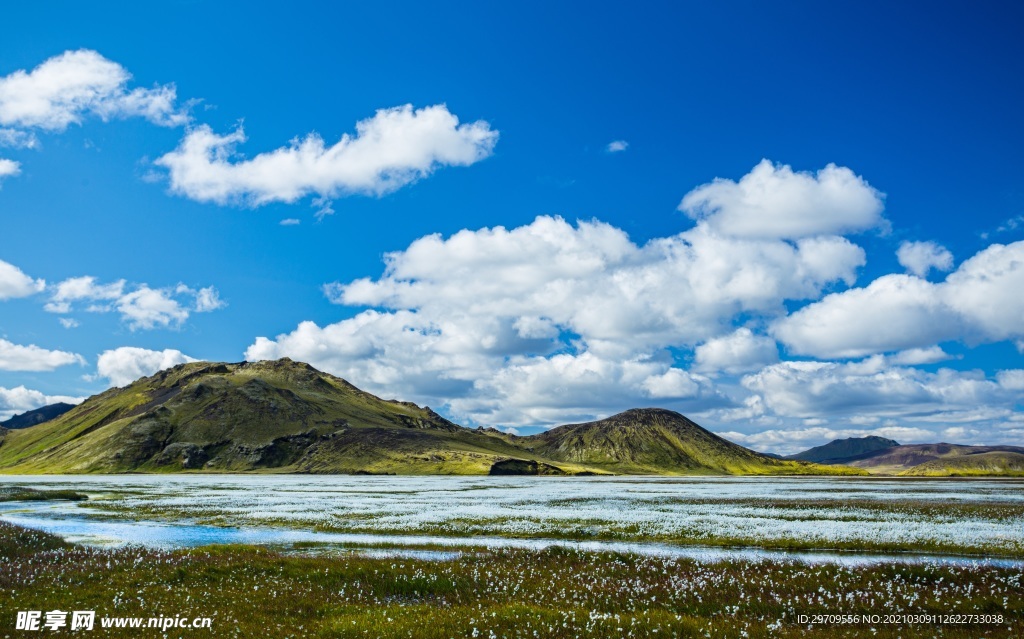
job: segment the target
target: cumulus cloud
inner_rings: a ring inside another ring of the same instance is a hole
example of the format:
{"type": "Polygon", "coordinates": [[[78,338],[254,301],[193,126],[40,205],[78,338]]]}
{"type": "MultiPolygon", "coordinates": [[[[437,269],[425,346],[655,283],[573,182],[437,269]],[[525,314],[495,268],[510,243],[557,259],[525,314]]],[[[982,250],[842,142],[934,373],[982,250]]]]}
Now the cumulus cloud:
{"type": "Polygon", "coordinates": [[[416,310],[431,317],[451,315],[458,309],[473,317],[510,317],[519,322],[539,320],[581,336],[590,348],[608,353],[673,344],[691,344],[722,334],[731,318],[740,313],[782,314],[784,300],[816,298],[825,286],[840,281],[851,283],[864,259],[863,250],[840,237],[811,238],[794,243],[719,237],[703,226],[637,247],[622,230],[600,222],[580,222],[574,227],[558,217],[541,217],[525,227],[463,230],[446,240],[435,234],[415,241],[406,250],[386,255],[386,273],[378,280],[365,279],[327,286],[328,295],[337,303],[416,310]]]}
{"type": "Polygon", "coordinates": [[[772,332],[792,353],[827,358],[857,357],[872,353],[928,346],[952,339],[963,332],[962,318],[940,299],[933,284],[914,276],[900,275],[887,275],[877,279],[864,288],[857,288],[827,296],[821,301],[805,307],[778,322],[772,332]]]}
{"type": "Polygon", "coordinates": [[[749,328],[742,327],[731,334],[709,340],[696,348],[694,361],[697,369],[709,372],[723,371],[729,373],[738,373],[756,370],[764,366],[778,361],[778,349],[774,340],[766,336],[754,334],[749,328]]]}
{"type": "Polygon", "coordinates": [[[45,289],[45,281],[31,278],[18,268],[0,259],[0,300],[30,296],[45,289]]]}
{"type": "Polygon", "coordinates": [[[188,122],[188,116],[175,106],[176,94],[174,85],[129,89],[130,73],[120,65],[91,50],[84,49],[65,53],[48,59],[31,71],[18,70],[0,79],[0,126],[14,127],[15,133],[4,134],[7,139],[29,140],[26,129],[36,128],[48,131],[59,132],[91,115],[107,120],[115,118],[142,117],[160,126],[178,126],[188,122]]]}
{"type": "Polygon", "coordinates": [[[85,360],[81,355],[64,351],[43,349],[35,345],[18,345],[4,339],[0,339],[0,370],[7,371],[51,371],[62,366],[73,364],[85,365],[85,360]]]}
{"type": "Polygon", "coordinates": [[[152,289],[147,286],[143,286],[118,298],[116,308],[132,330],[179,326],[189,317],[189,310],[181,305],[178,300],[171,297],[171,292],[166,289],[152,289]]]}
{"type": "Polygon", "coordinates": [[[0,184],[5,178],[20,175],[20,163],[6,158],[0,158],[0,184]]]}
{"type": "Polygon", "coordinates": [[[95,277],[89,276],[69,278],[58,283],[52,289],[50,297],[44,308],[49,312],[58,313],[69,313],[74,302],[83,300],[96,301],[108,301],[115,300],[123,295],[126,282],[122,279],[108,284],[98,285],[95,277]]]}
{"type": "Polygon", "coordinates": [[[998,383],[1004,388],[1011,391],[1024,391],[1024,370],[1017,369],[999,371],[997,377],[998,383]]]}
{"type": "Polygon", "coordinates": [[[761,396],[766,407],[776,415],[795,418],[848,417],[900,418],[905,420],[954,422],[962,420],[969,421],[1010,415],[1016,400],[1015,394],[995,380],[989,379],[980,371],[958,371],[943,368],[932,374],[915,368],[892,366],[882,357],[849,363],[788,361],[775,364],[742,379],[743,386],[761,396]]]}
{"type": "Polygon", "coordinates": [[[606,151],[609,153],[616,153],[624,151],[628,148],[629,144],[626,140],[616,140],[609,143],[606,147],[606,151]]]}
{"type": "MultiPolygon", "coordinates": [[[[184,292],[195,296],[194,310],[197,312],[208,312],[223,308],[227,305],[220,297],[216,288],[212,287],[205,287],[195,291],[184,286],[184,292]]],[[[179,287],[178,291],[180,294],[182,287],[179,287]]]]}
{"type": "Polygon", "coordinates": [[[105,351],[99,356],[97,364],[97,376],[108,379],[113,386],[125,386],[142,377],[152,375],[157,372],[180,364],[197,361],[177,350],[169,349],[158,351],[135,347],[122,347],[105,351]]]}
{"type": "Polygon", "coordinates": [[[49,300],[44,307],[48,312],[64,314],[72,312],[78,302],[87,304],[85,311],[95,313],[118,312],[131,330],[180,327],[192,312],[209,312],[226,306],[215,287],[207,287],[196,290],[181,283],[173,288],[151,288],[145,283],[130,289],[125,280],[119,280],[101,285],[93,275],[66,279],[52,287],[49,300]]]}
{"type": "Polygon", "coordinates": [[[719,233],[745,238],[799,238],[817,235],[841,234],[885,226],[882,216],[884,195],[847,168],[830,164],[816,173],[795,172],[787,165],[775,165],[763,159],[753,170],[738,181],[718,178],[691,191],[681,201],[679,209],[694,220],[702,220],[719,233]]]}
{"type": "Polygon", "coordinates": [[[546,215],[517,228],[495,227],[422,237],[386,257],[382,276],[327,284],[324,293],[335,303],[368,309],[326,327],[309,321],[275,338],[258,337],[245,354],[250,361],[290,356],[339,375],[372,392],[445,407],[455,418],[494,425],[534,425],[593,419],[633,406],[662,405],[689,413],[711,425],[730,423],[748,430],[917,428],[937,438],[957,427],[965,438],[1013,422],[1018,394],[1012,372],[994,380],[980,373],[914,369],[953,358],[937,344],[953,335],[1011,326],[1007,312],[978,302],[966,320],[963,302],[935,295],[937,286],[976,287],[987,297],[1015,282],[1016,257],[996,246],[969,260],[939,285],[911,275],[888,275],[866,286],[820,297],[828,291],[852,285],[866,258],[862,249],[833,231],[881,226],[881,196],[859,178],[832,166],[812,176],[768,165],[768,204],[790,190],[820,204],[846,188],[865,197],[863,224],[834,213],[831,224],[765,236],[737,234],[738,226],[705,215],[688,231],[638,244],[616,227],[597,221],[570,222],[546,215]],[[872,355],[855,362],[780,362],[775,337],[791,350],[844,358],[872,355]],[[787,304],[807,299],[819,301],[787,317],[787,304]],[[693,366],[685,371],[678,353],[693,349],[693,366]],[[779,180],[793,179],[798,186],[777,186],[779,180]]]}
{"type": "Polygon", "coordinates": [[[911,273],[922,278],[926,277],[929,271],[934,268],[939,271],[946,272],[953,268],[953,257],[951,252],[944,247],[933,242],[916,242],[904,241],[897,250],[897,256],[899,263],[911,273]]]}
{"type": "Polygon", "coordinates": [[[776,322],[772,333],[794,353],[826,358],[856,357],[872,353],[927,347],[948,340],[962,340],[968,342],[992,342],[1024,339],[1024,297],[1018,293],[1024,289],[1024,241],[1008,245],[995,244],[983,250],[963,263],[941,283],[932,283],[916,276],[892,274],[880,277],[863,288],[856,288],[833,294],[776,322]]]}
{"type": "MultiPolygon", "coordinates": [[[[500,227],[461,231],[446,239],[437,234],[418,239],[404,250],[388,254],[383,277],[327,285],[324,291],[333,302],[377,308],[323,328],[309,321],[276,339],[260,338],[247,350],[248,359],[268,359],[288,355],[334,372],[370,389],[435,403],[448,400],[452,410],[487,423],[534,423],[563,415],[585,418],[582,407],[588,403],[600,410],[650,404],[652,399],[721,403],[707,380],[672,366],[669,347],[689,347],[733,332],[732,319],[741,314],[776,316],[785,313],[784,300],[817,298],[825,287],[840,282],[852,283],[864,251],[841,237],[826,236],[789,241],[730,238],[718,235],[703,224],[681,234],[637,245],[620,229],[597,221],[570,224],[561,218],[540,216],[529,225],[511,229],[500,227]],[[547,382],[561,374],[566,392],[555,392],[547,382]],[[592,403],[601,396],[607,404],[592,403]]],[[[771,339],[749,335],[743,357],[773,361],[771,339]]]]}
{"type": "Polygon", "coordinates": [[[61,402],[72,404],[79,404],[86,398],[60,395],[47,395],[37,390],[27,388],[23,385],[13,388],[0,387],[0,422],[15,415],[51,404],[61,402]]]}
{"type": "Polygon", "coordinates": [[[201,202],[233,203],[257,206],[273,202],[293,202],[310,194],[326,199],[349,194],[383,195],[430,174],[441,166],[467,166],[490,156],[499,134],[485,121],[463,123],[442,104],[414,110],[410,104],[401,107],[379,110],[374,117],[356,123],[356,135],[346,135],[329,147],[320,136],[314,133],[293,141],[291,145],[258,155],[251,159],[233,159],[236,147],[247,139],[241,127],[226,135],[219,135],[206,125],[191,129],[177,149],[159,158],[155,164],[168,169],[171,191],[201,202]]]}

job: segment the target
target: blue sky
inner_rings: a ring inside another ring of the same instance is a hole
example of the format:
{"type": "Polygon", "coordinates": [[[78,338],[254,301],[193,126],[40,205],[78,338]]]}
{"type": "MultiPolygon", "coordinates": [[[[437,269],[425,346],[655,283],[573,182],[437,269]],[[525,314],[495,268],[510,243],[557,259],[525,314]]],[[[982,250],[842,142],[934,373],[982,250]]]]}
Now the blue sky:
{"type": "Polygon", "coordinates": [[[288,356],[310,362],[375,393],[425,403],[463,423],[496,425],[524,432],[645,404],[672,407],[740,443],[764,450],[793,451],[840,436],[882,434],[902,441],[1019,442],[1024,431],[1024,196],[1020,8],[1003,4],[718,3],[684,6],[569,3],[346,5],[170,2],[157,6],[60,4],[8,8],[0,34],[0,418],[63,397],[81,398],[188,358],[219,360],[288,356]]]}

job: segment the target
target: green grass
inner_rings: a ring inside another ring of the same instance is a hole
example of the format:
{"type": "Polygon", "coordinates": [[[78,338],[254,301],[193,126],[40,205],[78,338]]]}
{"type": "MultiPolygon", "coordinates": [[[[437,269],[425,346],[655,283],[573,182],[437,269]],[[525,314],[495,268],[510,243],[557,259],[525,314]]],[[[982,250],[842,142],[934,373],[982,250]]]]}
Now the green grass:
{"type": "Polygon", "coordinates": [[[13,486],[9,487],[5,486],[0,486],[0,502],[62,500],[81,501],[89,499],[87,495],[70,490],[43,490],[26,487],[13,486]]]}
{"type": "MultiPolygon", "coordinates": [[[[244,546],[223,546],[171,552],[139,549],[98,550],[66,545],[57,538],[0,523],[0,633],[14,637],[14,617],[19,610],[95,610],[98,616],[212,616],[212,631],[178,630],[169,636],[345,638],[521,637],[584,638],[625,637],[934,637],[941,627],[932,624],[852,625],[804,625],[793,622],[797,614],[989,613],[1003,616],[1000,624],[941,625],[942,635],[950,638],[1017,637],[1024,635],[1024,590],[1021,570],[986,567],[882,566],[854,569],[773,562],[701,564],[696,562],[603,553],[509,551],[466,555],[455,561],[436,562],[352,556],[295,556],[244,546]]],[[[126,630],[96,631],[96,637],[161,636],[126,630]]]]}

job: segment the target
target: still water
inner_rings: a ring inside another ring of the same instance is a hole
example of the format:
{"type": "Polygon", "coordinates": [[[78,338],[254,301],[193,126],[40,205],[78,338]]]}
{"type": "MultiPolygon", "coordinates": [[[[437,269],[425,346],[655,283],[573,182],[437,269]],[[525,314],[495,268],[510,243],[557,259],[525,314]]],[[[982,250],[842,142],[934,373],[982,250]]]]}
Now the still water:
{"type": "Polygon", "coordinates": [[[168,548],[230,543],[258,544],[282,548],[351,551],[444,560],[481,548],[541,549],[552,546],[712,561],[765,559],[852,565],[897,562],[985,563],[1021,567],[1024,561],[965,557],[981,548],[996,548],[1019,555],[1024,543],[1024,483],[1017,481],[971,481],[835,478],[679,478],[395,477],[256,475],[124,475],[118,476],[0,476],[0,486],[25,486],[43,489],[72,489],[91,496],[87,502],[0,502],[0,519],[60,535],[70,541],[100,546],[131,544],[168,548]],[[837,542],[908,540],[962,548],[964,553],[793,552],[745,547],[795,537],[825,549],[837,542]],[[699,543],[726,534],[741,547],[719,548],[699,543]],[[615,542],[586,539],[615,533],[615,542]],[[683,544],[665,542],[673,537],[688,540],[683,544]]]}

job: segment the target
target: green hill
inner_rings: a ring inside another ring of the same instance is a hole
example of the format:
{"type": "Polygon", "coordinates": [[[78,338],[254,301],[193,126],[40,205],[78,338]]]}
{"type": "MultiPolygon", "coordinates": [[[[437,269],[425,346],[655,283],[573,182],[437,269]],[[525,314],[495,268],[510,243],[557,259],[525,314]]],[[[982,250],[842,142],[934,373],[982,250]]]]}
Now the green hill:
{"type": "Polygon", "coordinates": [[[925,476],[932,477],[949,476],[958,477],[981,476],[1003,476],[1024,477],[1024,453],[1004,451],[990,451],[969,454],[948,458],[941,458],[922,463],[900,473],[901,476],[925,476]]]}
{"type": "Polygon", "coordinates": [[[845,464],[861,458],[871,456],[880,451],[899,446],[899,443],[893,440],[875,436],[868,436],[856,438],[836,439],[826,444],[812,448],[784,458],[789,459],[828,464],[845,464]]]}
{"type": "Polygon", "coordinates": [[[649,408],[629,410],[600,421],[560,426],[526,439],[524,445],[534,452],[557,462],[568,462],[618,473],[729,474],[752,475],[790,474],[819,474],[823,472],[838,474],[860,474],[839,468],[826,469],[822,466],[771,458],[720,438],[682,415],[668,410],[649,408]]]}
{"type": "Polygon", "coordinates": [[[228,472],[261,471],[271,472],[437,474],[568,474],[588,473],[723,474],[843,474],[858,471],[771,459],[713,435],[677,413],[653,409],[633,410],[598,422],[563,426],[533,437],[514,437],[492,429],[466,429],[414,404],[379,398],[308,365],[286,360],[231,364],[202,362],[183,364],[95,396],[53,420],[22,430],[0,430],[0,473],[228,472]]]}

